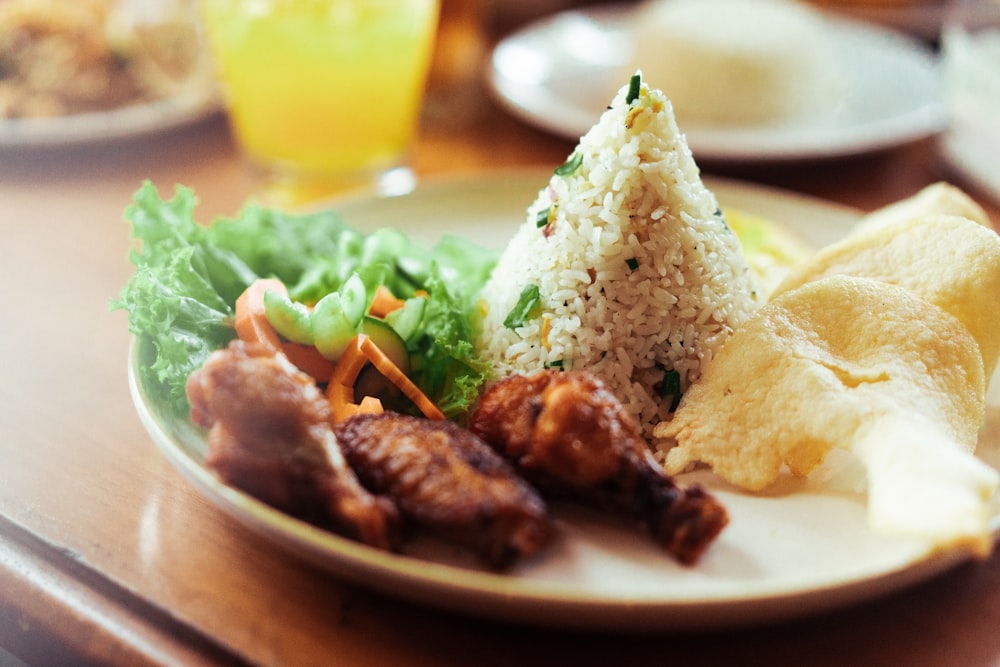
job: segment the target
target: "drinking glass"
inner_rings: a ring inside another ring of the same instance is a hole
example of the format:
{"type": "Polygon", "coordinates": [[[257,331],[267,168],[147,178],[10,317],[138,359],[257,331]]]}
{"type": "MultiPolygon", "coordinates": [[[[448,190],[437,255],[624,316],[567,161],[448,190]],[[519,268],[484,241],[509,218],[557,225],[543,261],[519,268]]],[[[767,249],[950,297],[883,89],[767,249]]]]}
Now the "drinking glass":
{"type": "Polygon", "coordinates": [[[382,194],[399,194],[414,187],[414,175],[408,165],[408,153],[414,139],[431,58],[439,8],[439,0],[199,0],[205,35],[216,63],[234,135],[260,179],[262,198],[269,203],[291,207],[350,189],[370,189],[382,194]]]}

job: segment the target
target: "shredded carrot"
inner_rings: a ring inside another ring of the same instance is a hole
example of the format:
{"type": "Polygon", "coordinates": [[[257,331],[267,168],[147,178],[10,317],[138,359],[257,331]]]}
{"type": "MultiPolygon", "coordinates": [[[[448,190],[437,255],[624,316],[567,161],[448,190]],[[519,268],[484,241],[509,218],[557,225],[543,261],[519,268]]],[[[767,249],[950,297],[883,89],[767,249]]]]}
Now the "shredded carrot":
{"type": "Polygon", "coordinates": [[[358,404],[353,403],[353,386],[348,386],[330,384],[327,393],[333,416],[334,423],[338,423],[356,414],[377,414],[383,412],[383,407],[381,401],[375,397],[367,396],[358,404]]]}
{"type": "Polygon", "coordinates": [[[360,406],[354,402],[354,385],[367,360],[362,351],[362,341],[368,337],[364,335],[357,335],[348,345],[335,364],[327,389],[327,396],[333,415],[334,423],[339,422],[351,416],[360,412],[360,406]]]}
{"type": "MultiPolygon", "coordinates": [[[[416,405],[428,419],[443,420],[444,414],[367,335],[360,334],[353,339],[336,363],[329,362],[313,347],[283,340],[267,319],[264,307],[264,293],[270,289],[287,295],[285,285],[277,279],[257,279],[241,294],[236,303],[234,325],[238,336],[245,341],[263,344],[276,353],[284,353],[291,362],[320,382],[328,382],[327,394],[336,422],[360,412],[382,412],[382,403],[375,397],[364,397],[359,405],[354,402],[354,385],[365,364],[370,363],[416,405]]],[[[403,304],[386,290],[389,298],[403,304]]]]}
{"type": "Polygon", "coordinates": [[[239,338],[247,342],[260,343],[276,354],[281,351],[298,368],[312,377],[318,382],[327,382],[332,374],[334,365],[324,358],[315,347],[289,341],[284,341],[267,319],[264,304],[264,293],[270,290],[287,295],[287,289],[281,281],[276,279],[256,279],[238,298],[235,305],[234,327],[239,338]]]}
{"type": "Polygon", "coordinates": [[[542,318],[542,324],[540,328],[540,337],[541,345],[547,350],[551,350],[551,345],[549,339],[549,334],[551,330],[551,318],[547,315],[542,318]]]}
{"type": "Polygon", "coordinates": [[[353,388],[358,376],[366,363],[371,362],[376,369],[407,396],[428,419],[443,420],[444,416],[436,406],[367,335],[359,334],[351,342],[337,361],[327,389],[327,395],[336,422],[362,411],[365,405],[364,399],[360,405],[355,404],[353,388]]]}
{"type": "Polygon", "coordinates": [[[382,375],[399,388],[417,407],[427,418],[442,421],[445,417],[437,407],[403,372],[386,354],[373,343],[369,337],[365,336],[361,344],[362,350],[366,357],[382,375]]]}
{"type": "Polygon", "coordinates": [[[362,342],[369,337],[363,334],[359,334],[353,338],[336,362],[330,381],[331,387],[334,385],[352,388],[367,360],[362,349],[362,342]]]}
{"type": "Polygon", "coordinates": [[[358,413],[371,414],[377,414],[383,412],[383,407],[382,403],[378,398],[370,396],[365,396],[362,400],[358,407],[358,413]]]}
{"type": "Polygon", "coordinates": [[[290,341],[282,341],[281,350],[294,365],[320,383],[325,383],[329,381],[334,369],[334,364],[325,358],[316,347],[290,341]]]}
{"type": "Polygon", "coordinates": [[[375,317],[384,319],[390,313],[403,307],[405,303],[404,301],[395,297],[389,289],[383,285],[380,285],[375,292],[372,303],[369,309],[369,314],[375,317]]]}
{"type": "Polygon", "coordinates": [[[279,335],[267,319],[264,307],[264,295],[266,291],[271,290],[287,293],[283,283],[276,279],[257,279],[248,286],[238,298],[235,305],[234,327],[240,339],[247,342],[253,342],[262,344],[277,354],[281,349],[281,340],[279,335]]]}

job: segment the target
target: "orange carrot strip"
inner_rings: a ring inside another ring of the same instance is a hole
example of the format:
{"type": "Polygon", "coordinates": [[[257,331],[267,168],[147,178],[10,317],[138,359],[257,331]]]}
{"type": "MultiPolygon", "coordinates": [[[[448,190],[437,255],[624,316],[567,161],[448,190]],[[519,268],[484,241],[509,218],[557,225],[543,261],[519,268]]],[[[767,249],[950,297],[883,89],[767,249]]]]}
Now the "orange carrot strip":
{"type": "Polygon", "coordinates": [[[257,279],[249,285],[238,298],[235,305],[234,327],[238,336],[241,340],[263,344],[275,353],[281,351],[281,340],[279,335],[267,319],[264,308],[264,294],[268,289],[286,293],[286,289],[283,283],[276,279],[257,279]]]}
{"type": "Polygon", "coordinates": [[[382,403],[378,398],[370,396],[365,396],[362,400],[358,407],[358,413],[373,414],[378,414],[383,412],[383,407],[382,403]]]}
{"type": "Polygon", "coordinates": [[[275,353],[282,352],[297,367],[311,376],[318,382],[327,382],[333,371],[333,364],[324,358],[315,347],[289,341],[284,341],[267,319],[264,304],[264,294],[269,290],[287,295],[287,289],[281,281],[276,279],[256,279],[238,298],[235,305],[234,327],[240,340],[262,344],[275,353]]]}
{"type": "Polygon", "coordinates": [[[362,352],[381,374],[400,389],[418,408],[428,419],[437,420],[445,420],[444,415],[430,399],[413,383],[393,361],[365,335],[360,344],[362,352]]]}
{"type": "Polygon", "coordinates": [[[340,385],[332,392],[327,391],[333,414],[333,423],[339,423],[356,414],[378,414],[383,412],[383,405],[378,398],[367,396],[358,404],[353,404],[353,387],[344,387],[340,385]]]}
{"type": "Polygon", "coordinates": [[[357,413],[358,406],[354,403],[353,387],[339,384],[331,382],[327,388],[327,399],[330,406],[334,423],[338,423],[357,413]]]}
{"type": "Polygon", "coordinates": [[[317,347],[289,341],[283,341],[280,346],[281,350],[295,366],[315,379],[318,383],[327,383],[333,374],[334,364],[321,355],[317,347]]]}
{"type": "Polygon", "coordinates": [[[334,423],[339,422],[357,413],[360,407],[354,403],[354,385],[360,372],[368,360],[362,352],[361,345],[363,339],[367,339],[366,335],[358,334],[348,345],[336,362],[327,389],[327,398],[333,414],[334,423]]]}
{"type": "Polygon", "coordinates": [[[351,341],[337,360],[330,381],[331,385],[336,385],[348,387],[352,387],[356,381],[367,360],[362,351],[362,342],[369,337],[363,334],[358,334],[351,341]]]}
{"type": "Polygon", "coordinates": [[[327,389],[327,396],[336,423],[365,409],[365,400],[360,406],[354,403],[353,387],[363,367],[369,362],[385,377],[402,391],[428,419],[441,420],[445,418],[443,414],[432,402],[367,335],[359,334],[351,342],[337,361],[327,389]]]}
{"type": "Polygon", "coordinates": [[[370,316],[384,319],[389,313],[403,307],[405,303],[404,301],[395,297],[387,287],[380,285],[376,290],[369,311],[370,316]]]}

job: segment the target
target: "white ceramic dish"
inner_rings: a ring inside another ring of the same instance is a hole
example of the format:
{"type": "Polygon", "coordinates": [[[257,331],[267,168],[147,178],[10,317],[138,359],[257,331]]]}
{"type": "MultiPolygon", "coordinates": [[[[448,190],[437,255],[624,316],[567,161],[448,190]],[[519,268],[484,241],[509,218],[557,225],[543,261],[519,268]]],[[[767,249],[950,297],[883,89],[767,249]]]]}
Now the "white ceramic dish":
{"type": "Polygon", "coordinates": [[[169,98],[105,111],[46,118],[0,119],[0,148],[65,147],[99,143],[136,137],[169,130],[202,120],[221,110],[221,102],[214,90],[190,90],[169,98]]]}
{"type": "MultiPolygon", "coordinates": [[[[944,114],[939,98],[938,60],[926,47],[909,37],[875,26],[832,16],[827,21],[848,88],[835,114],[798,123],[771,127],[682,127],[697,160],[708,162],[766,162],[817,159],[855,155],[883,149],[933,135],[944,127],[944,114]]],[[[499,102],[515,115],[550,132],[575,140],[592,127],[615,93],[629,79],[633,46],[628,24],[633,5],[608,5],[563,12],[530,24],[505,38],[494,49],[487,76],[489,87],[499,102]]]]}
{"type": "MultiPolygon", "coordinates": [[[[139,415],[161,452],[216,506],[275,543],[341,578],[391,595],[473,615],[549,627],[644,630],[717,628],[799,617],[881,596],[926,579],[965,559],[961,553],[932,554],[923,542],[880,537],[867,528],[863,498],[822,482],[832,465],[808,482],[785,480],[767,495],[745,495],[702,473],[681,479],[685,483],[696,479],[712,489],[730,511],[733,521],[696,567],[684,568],[669,558],[641,532],[610,517],[567,507],[555,507],[559,537],[541,557],[504,574],[490,573],[448,547],[428,541],[411,545],[404,554],[392,554],[360,545],[288,517],[219,482],[201,465],[204,435],[185,419],[170,419],[148,398],[137,378],[138,350],[133,348],[129,363],[130,384],[139,415]]],[[[407,196],[346,202],[335,206],[349,223],[364,230],[388,225],[402,227],[414,238],[431,244],[441,233],[459,233],[500,248],[520,222],[525,209],[549,175],[544,172],[431,184],[407,196]]],[[[852,210],[773,190],[724,181],[709,181],[724,207],[737,208],[789,225],[815,244],[823,244],[843,234],[857,216],[852,210]]],[[[1000,466],[1000,407],[994,407],[981,450],[1000,466]]],[[[1000,506],[993,525],[1000,531],[1000,506]]]]}

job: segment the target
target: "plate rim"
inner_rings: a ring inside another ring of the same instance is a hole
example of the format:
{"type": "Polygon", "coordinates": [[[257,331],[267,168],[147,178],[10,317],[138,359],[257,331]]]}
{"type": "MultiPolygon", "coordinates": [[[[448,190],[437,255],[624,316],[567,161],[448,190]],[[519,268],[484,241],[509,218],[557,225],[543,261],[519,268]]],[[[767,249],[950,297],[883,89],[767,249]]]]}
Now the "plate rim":
{"type": "MultiPolygon", "coordinates": [[[[807,616],[880,597],[926,580],[970,558],[960,551],[916,554],[893,567],[805,589],[791,586],[738,596],[705,596],[673,599],[595,595],[594,591],[575,592],[564,582],[549,582],[458,567],[378,550],[299,521],[221,482],[195,459],[147,398],[138,375],[139,342],[133,337],[128,356],[128,384],[135,408],[146,431],[169,463],[219,510],[270,541],[335,576],[396,597],[431,606],[476,616],[544,627],[621,631],[646,631],[716,629],[754,625],[807,616]],[[275,532],[293,541],[274,539],[275,532]]],[[[706,183],[720,192],[742,192],[765,197],[785,196],[789,201],[822,205],[847,218],[856,219],[861,214],[853,209],[776,188],[726,179],[706,179],[706,183]]],[[[454,188],[478,187],[484,184],[480,175],[467,178],[439,179],[417,188],[414,193],[444,196],[454,188]]],[[[506,176],[504,183],[524,185],[546,178],[550,171],[532,170],[506,176]]],[[[358,197],[341,203],[374,201],[380,198],[358,197]]],[[[994,527],[1000,532],[1000,519],[994,527]]]]}
{"type": "Polygon", "coordinates": [[[181,91],[167,97],[105,110],[40,118],[0,118],[0,150],[84,146],[143,136],[166,131],[205,120],[223,110],[222,98],[213,83],[181,91]]]}

